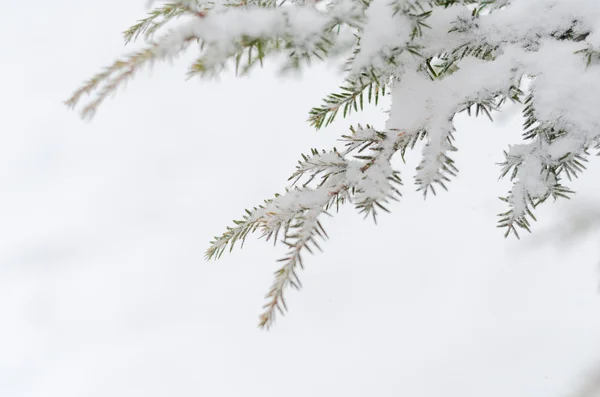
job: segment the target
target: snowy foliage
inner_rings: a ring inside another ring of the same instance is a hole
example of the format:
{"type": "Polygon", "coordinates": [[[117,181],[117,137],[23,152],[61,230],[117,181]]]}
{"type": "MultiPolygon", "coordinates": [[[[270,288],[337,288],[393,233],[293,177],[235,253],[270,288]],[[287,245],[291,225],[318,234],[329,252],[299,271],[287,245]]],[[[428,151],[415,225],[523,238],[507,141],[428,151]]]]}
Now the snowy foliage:
{"type": "Polygon", "coordinates": [[[324,97],[323,104],[310,110],[309,124],[318,129],[331,123],[337,115],[362,110],[364,102],[377,102],[382,95],[392,95],[387,125],[380,131],[368,125],[352,127],[342,138],[346,146],[342,150],[316,151],[302,157],[285,192],[246,212],[245,216],[212,241],[206,257],[216,258],[255,231],[268,240],[281,241],[288,249],[268,296],[260,326],[271,326],[277,310],[285,311],[284,291],[287,286],[300,287],[297,271],[303,264],[302,253],[320,249],[320,241],[328,237],[318,218],[345,203],[351,204],[366,216],[376,217],[381,209],[387,212],[386,203],[400,197],[401,173],[392,167],[391,158],[422,141],[422,156],[414,182],[424,195],[446,185],[457,172],[450,154],[455,151],[453,117],[460,112],[490,115],[508,101],[524,103],[523,143],[507,148],[500,176],[509,176],[514,185],[504,198],[508,210],[500,215],[499,226],[518,237],[518,229],[529,230],[534,208],[549,198],[567,197],[573,192],[561,182],[579,175],[591,149],[599,149],[600,119],[598,115],[600,84],[600,3],[595,0],[330,0],[324,2],[261,0],[227,0],[221,1],[183,0],[158,6],[124,34],[127,42],[143,37],[149,45],[112,64],[78,89],[66,104],[76,107],[87,94],[93,95],[81,111],[84,117],[92,117],[100,103],[142,68],[158,60],[170,59],[191,48],[199,52],[196,61],[190,66],[189,75],[212,76],[234,64],[237,73],[244,74],[268,58],[283,54],[283,69],[300,69],[312,61],[330,58],[344,60],[345,81],[338,92],[324,97]]]}

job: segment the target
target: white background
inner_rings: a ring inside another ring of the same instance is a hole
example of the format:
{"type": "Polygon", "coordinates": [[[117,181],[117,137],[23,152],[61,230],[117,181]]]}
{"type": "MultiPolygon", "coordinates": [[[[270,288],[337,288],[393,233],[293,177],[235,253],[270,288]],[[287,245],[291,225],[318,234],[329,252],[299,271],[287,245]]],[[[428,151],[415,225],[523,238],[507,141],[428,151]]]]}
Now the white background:
{"type": "Polygon", "coordinates": [[[0,392],[0,397],[165,396],[403,396],[518,397],[591,396],[600,356],[600,306],[597,269],[600,253],[595,225],[600,165],[594,161],[582,179],[570,185],[579,192],[573,200],[540,207],[532,237],[504,240],[495,220],[509,184],[497,180],[503,150],[520,139],[518,107],[499,115],[496,123],[457,117],[457,164],[461,172],[447,191],[424,201],[411,182],[418,152],[411,155],[404,169],[404,199],[374,225],[350,207],[324,223],[331,238],[324,246],[325,253],[308,258],[301,276],[305,289],[287,294],[290,311],[268,333],[255,327],[277,260],[284,251],[251,237],[244,248],[213,263],[203,260],[208,242],[248,208],[282,190],[299,157],[313,147],[329,149],[353,122],[370,123],[382,129],[386,118],[381,105],[316,133],[305,122],[309,110],[343,81],[333,68],[321,65],[298,77],[278,78],[272,65],[238,80],[230,72],[217,81],[184,80],[187,58],[143,72],[100,110],[92,123],[85,123],[61,103],[79,84],[125,51],[120,33],[144,15],[143,0],[2,1],[0,16],[0,392]]]}

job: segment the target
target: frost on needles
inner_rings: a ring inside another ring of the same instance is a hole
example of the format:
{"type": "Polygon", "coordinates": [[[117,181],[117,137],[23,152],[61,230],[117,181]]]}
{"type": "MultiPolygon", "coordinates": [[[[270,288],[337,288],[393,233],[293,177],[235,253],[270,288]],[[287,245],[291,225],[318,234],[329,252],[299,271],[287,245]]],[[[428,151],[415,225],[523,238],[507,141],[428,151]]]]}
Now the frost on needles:
{"type": "Polygon", "coordinates": [[[89,97],[80,109],[82,116],[91,118],[101,103],[143,68],[193,50],[198,56],[189,68],[189,76],[213,77],[229,66],[244,75],[276,54],[285,60],[282,69],[299,69],[313,62],[333,58],[343,61],[345,78],[338,92],[327,95],[320,105],[310,110],[308,123],[317,130],[328,125],[340,114],[344,116],[385,95],[392,95],[389,116],[384,128],[356,125],[341,137],[345,147],[303,154],[285,192],[248,211],[212,241],[205,257],[218,258],[252,233],[287,246],[260,318],[260,327],[271,327],[277,312],[285,312],[284,290],[290,286],[300,288],[298,271],[303,265],[303,253],[317,251],[327,235],[319,220],[346,203],[355,206],[360,213],[375,219],[391,200],[398,200],[402,183],[400,172],[392,167],[391,158],[424,141],[415,183],[424,196],[446,186],[457,172],[452,159],[455,114],[464,112],[489,115],[508,101],[524,103],[523,143],[506,148],[500,174],[511,178],[512,188],[502,200],[506,202],[506,212],[500,214],[499,226],[518,237],[518,230],[529,230],[534,208],[549,198],[567,197],[573,192],[561,182],[579,175],[591,149],[600,149],[600,99],[600,3],[596,0],[433,0],[329,0],[325,1],[229,0],[216,1],[184,0],[158,5],[123,34],[126,42],[142,39],[146,46],[121,58],[84,83],[65,103],[73,107],[89,97]]]}

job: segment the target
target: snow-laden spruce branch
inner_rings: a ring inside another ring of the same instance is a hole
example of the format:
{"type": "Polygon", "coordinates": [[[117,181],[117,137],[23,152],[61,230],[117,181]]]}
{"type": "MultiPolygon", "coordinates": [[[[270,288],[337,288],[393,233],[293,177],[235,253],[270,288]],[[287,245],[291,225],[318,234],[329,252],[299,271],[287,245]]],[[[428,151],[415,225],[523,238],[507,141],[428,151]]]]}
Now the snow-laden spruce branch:
{"type": "Polygon", "coordinates": [[[315,150],[301,158],[285,192],[250,210],[211,243],[205,257],[213,259],[243,243],[251,232],[288,248],[268,295],[259,325],[270,327],[277,311],[286,311],[284,292],[288,286],[299,288],[298,270],[302,267],[305,253],[319,250],[327,236],[320,219],[346,203],[375,220],[380,211],[389,212],[389,201],[399,200],[402,182],[399,170],[393,169],[391,159],[419,145],[422,155],[415,177],[416,188],[425,196],[439,187],[445,189],[458,171],[451,156],[456,152],[454,118],[461,111],[490,117],[508,101],[523,103],[523,142],[505,149],[500,175],[510,177],[513,186],[504,198],[508,210],[500,215],[499,226],[518,237],[519,228],[529,231],[535,207],[549,198],[567,197],[573,193],[562,181],[576,177],[584,170],[590,151],[600,148],[600,98],[600,4],[595,0],[336,0],[320,1],[234,0],[217,1],[183,0],[157,6],[123,34],[126,42],[144,39],[146,46],[117,61],[86,82],[66,103],[74,107],[90,95],[79,111],[90,118],[105,99],[145,67],[194,49],[198,56],[189,69],[189,76],[214,76],[230,65],[241,75],[275,55],[283,55],[282,69],[298,69],[314,61],[333,58],[340,61],[345,77],[339,91],[325,96],[321,105],[309,110],[309,124],[317,129],[327,126],[338,116],[362,110],[366,103],[378,102],[380,96],[391,95],[389,117],[383,128],[356,126],[343,136],[344,150],[315,150]]]}
{"type": "Polygon", "coordinates": [[[275,280],[267,296],[268,300],[259,325],[269,327],[273,322],[277,311],[283,312],[286,308],[284,290],[288,285],[297,288],[301,285],[297,273],[297,267],[303,267],[303,252],[313,253],[314,249],[321,250],[318,240],[328,237],[318,217],[328,215],[331,209],[339,210],[340,205],[352,202],[361,213],[376,219],[378,209],[387,210],[384,205],[390,200],[396,200],[400,195],[398,188],[402,183],[397,172],[390,165],[390,157],[400,146],[409,144],[409,138],[401,133],[386,134],[369,127],[360,127],[344,138],[347,149],[341,153],[336,150],[319,152],[314,148],[309,155],[302,155],[295,172],[291,175],[292,185],[285,194],[277,196],[252,210],[246,210],[246,215],[222,235],[214,238],[206,254],[207,259],[218,258],[227,248],[231,250],[238,241],[244,242],[249,233],[259,231],[261,236],[267,240],[273,239],[274,243],[279,239],[289,248],[288,253],[279,261],[284,264],[275,274],[275,280]],[[371,148],[375,153],[369,156],[357,155],[360,160],[349,158],[350,153],[371,148]]]}

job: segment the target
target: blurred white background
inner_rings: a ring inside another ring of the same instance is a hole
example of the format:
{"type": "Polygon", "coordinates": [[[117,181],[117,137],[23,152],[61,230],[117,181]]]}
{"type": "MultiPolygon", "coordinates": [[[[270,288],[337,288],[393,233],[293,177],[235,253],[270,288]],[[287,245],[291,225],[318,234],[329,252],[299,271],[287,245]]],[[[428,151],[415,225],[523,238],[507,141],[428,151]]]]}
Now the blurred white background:
{"type": "Polygon", "coordinates": [[[79,84],[125,51],[120,33],[144,15],[144,0],[3,1],[0,14],[0,118],[0,397],[334,396],[453,396],[520,397],[589,396],[600,355],[599,238],[592,214],[598,214],[600,162],[591,162],[589,171],[571,185],[578,193],[574,199],[540,207],[533,235],[504,241],[494,215],[505,210],[498,198],[510,185],[497,179],[503,149],[521,138],[517,106],[498,116],[496,123],[459,116],[455,159],[461,172],[446,191],[424,201],[411,183],[418,152],[411,155],[404,169],[404,199],[374,225],[349,207],[324,223],[330,236],[323,254],[308,258],[301,276],[305,289],[287,294],[290,311],[267,333],[255,326],[282,249],[251,238],[243,249],[210,264],[203,259],[208,242],[248,208],[282,190],[299,157],[312,147],[331,148],[352,122],[370,123],[381,129],[386,119],[381,105],[316,133],[305,122],[309,110],[343,81],[334,68],[321,65],[298,77],[278,78],[272,65],[238,80],[229,72],[219,81],[185,80],[186,59],[141,73],[116,98],[105,103],[92,123],[85,123],[61,103],[79,84]]]}

